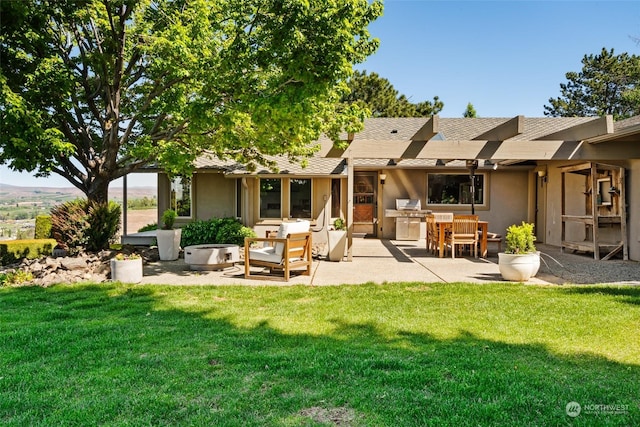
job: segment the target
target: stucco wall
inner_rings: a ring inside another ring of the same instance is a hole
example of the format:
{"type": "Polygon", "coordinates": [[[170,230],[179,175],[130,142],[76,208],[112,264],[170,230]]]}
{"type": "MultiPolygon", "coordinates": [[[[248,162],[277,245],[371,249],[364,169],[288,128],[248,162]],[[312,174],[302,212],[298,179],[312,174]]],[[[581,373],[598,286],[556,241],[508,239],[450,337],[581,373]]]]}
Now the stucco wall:
{"type": "MultiPolygon", "coordinates": [[[[486,206],[476,206],[475,212],[481,220],[489,221],[489,230],[504,235],[507,227],[513,224],[518,224],[522,221],[528,221],[529,186],[529,170],[515,170],[509,171],[497,169],[497,171],[487,170],[480,171],[477,173],[485,173],[488,186],[488,201],[486,206]]],[[[395,209],[395,199],[400,198],[421,199],[422,209],[428,209],[439,212],[471,213],[469,206],[429,206],[426,199],[427,193],[427,170],[384,170],[387,175],[380,202],[383,206],[382,213],[387,209],[395,209]]],[[[395,222],[393,218],[382,217],[382,238],[395,239],[395,222]]],[[[442,170],[434,171],[441,174],[442,170]]]]}
{"type": "Polygon", "coordinates": [[[221,173],[199,173],[194,175],[195,211],[196,219],[207,220],[213,218],[236,217],[236,179],[226,179],[221,173]]]}

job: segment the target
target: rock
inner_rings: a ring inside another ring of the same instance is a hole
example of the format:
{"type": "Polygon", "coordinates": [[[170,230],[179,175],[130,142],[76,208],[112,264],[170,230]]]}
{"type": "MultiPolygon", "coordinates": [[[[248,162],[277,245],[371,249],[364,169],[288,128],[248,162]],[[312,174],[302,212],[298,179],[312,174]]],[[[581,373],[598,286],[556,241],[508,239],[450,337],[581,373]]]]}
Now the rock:
{"type": "MultiPolygon", "coordinates": [[[[14,273],[19,270],[31,273],[33,277],[33,284],[44,287],[59,283],[92,282],[100,283],[108,280],[110,276],[110,260],[116,253],[115,251],[105,250],[97,253],[80,253],[75,256],[69,256],[62,258],[44,257],[39,259],[29,260],[25,259],[15,264],[0,268],[0,272],[7,273],[14,273]]],[[[144,259],[158,259],[157,250],[148,252],[137,248],[135,252],[142,253],[144,259]],[[151,254],[147,258],[146,254],[151,254]]]]}

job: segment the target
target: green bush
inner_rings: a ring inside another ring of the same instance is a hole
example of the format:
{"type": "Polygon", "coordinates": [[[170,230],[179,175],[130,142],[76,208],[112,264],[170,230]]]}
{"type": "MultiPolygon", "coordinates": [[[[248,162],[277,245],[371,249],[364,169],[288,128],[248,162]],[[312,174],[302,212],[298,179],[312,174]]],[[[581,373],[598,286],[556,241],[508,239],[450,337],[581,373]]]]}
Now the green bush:
{"type": "Polygon", "coordinates": [[[86,237],[85,232],[89,227],[87,216],[85,209],[86,205],[86,201],[77,198],[77,200],[66,202],[56,206],[51,209],[51,213],[52,227],[51,232],[53,238],[67,249],[69,254],[73,254],[77,252],[86,245],[86,237]]]}
{"type": "Polygon", "coordinates": [[[109,244],[112,243],[119,228],[121,213],[120,205],[114,202],[107,203],[88,203],[86,207],[89,226],[85,233],[87,238],[86,249],[89,251],[97,251],[109,248],[109,244]]]}
{"type": "Polygon", "coordinates": [[[3,241],[0,245],[0,263],[3,265],[11,264],[19,261],[24,258],[33,259],[51,255],[53,249],[56,245],[55,239],[32,239],[28,240],[19,240],[3,241]]]}
{"type": "Polygon", "coordinates": [[[51,216],[49,215],[37,215],[35,221],[35,233],[34,235],[35,239],[45,239],[51,237],[51,227],[52,229],[51,216]]]}
{"type": "Polygon", "coordinates": [[[224,222],[219,226],[216,236],[216,243],[227,244],[235,244],[240,246],[244,246],[245,237],[256,237],[255,232],[250,228],[244,226],[237,220],[233,218],[229,218],[222,221],[224,222]]]}
{"type": "Polygon", "coordinates": [[[534,253],[537,251],[534,243],[536,239],[534,232],[534,224],[525,222],[523,221],[521,225],[512,225],[507,228],[507,232],[505,238],[505,253],[512,254],[521,254],[534,253]]]}
{"type": "Polygon", "coordinates": [[[52,236],[72,254],[78,253],[83,248],[90,251],[94,251],[108,248],[119,228],[120,214],[120,208],[118,204],[112,201],[107,204],[92,204],[85,200],[79,199],[56,206],[51,209],[52,236]]]}
{"type": "Polygon", "coordinates": [[[244,237],[256,237],[255,232],[251,229],[242,225],[236,218],[213,218],[209,220],[197,220],[186,225],[182,228],[181,247],[203,244],[231,244],[244,245],[244,237]]]}
{"type": "Polygon", "coordinates": [[[138,232],[143,232],[147,231],[156,230],[158,229],[158,224],[156,223],[150,223],[138,229],[138,232]]]}

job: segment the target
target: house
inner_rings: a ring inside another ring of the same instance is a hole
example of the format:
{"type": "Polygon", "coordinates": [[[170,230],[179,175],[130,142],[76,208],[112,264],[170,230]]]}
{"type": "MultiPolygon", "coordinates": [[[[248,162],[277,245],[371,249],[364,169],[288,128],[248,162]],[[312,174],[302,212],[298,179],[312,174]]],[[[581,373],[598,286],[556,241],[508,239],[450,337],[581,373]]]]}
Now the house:
{"type": "Polygon", "coordinates": [[[283,158],[273,158],[279,171],[263,169],[248,171],[243,165],[206,157],[198,159],[194,176],[174,178],[171,182],[163,172],[158,174],[158,209],[175,208],[179,215],[177,225],[196,219],[235,216],[259,234],[277,228],[281,221],[299,218],[312,219],[316,231],[325,230],[337,216],[347,219],[353,234],[393,240],[398,230],[396,199],[419,200],[422,210],[469,213],[473,210],[483,220],[488,221],[490,230],[501,233],[510,225],[525,221],[535,223],[538,241],[572,250],[591,252],[598,259],[616,255],[640,261],[640,116],[616,122],[610,117],[538,118],[442,118],[434,116],[429,118],[367,118],[363,132],[344,136],[348,148],[339,151],[326,137],[318,140],[319,150],[304,168],[283,158]]]}

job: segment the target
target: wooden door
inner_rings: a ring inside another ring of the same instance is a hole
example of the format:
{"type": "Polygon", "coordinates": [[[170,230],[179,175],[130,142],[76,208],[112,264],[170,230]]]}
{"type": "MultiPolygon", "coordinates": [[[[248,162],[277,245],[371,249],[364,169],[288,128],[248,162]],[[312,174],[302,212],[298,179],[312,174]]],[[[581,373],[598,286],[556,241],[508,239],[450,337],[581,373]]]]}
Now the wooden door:
{"type": "Polygon", "coordinates": [[[377,174],[374,172],[356,172],[354,175],[354,191],[353,211],[354,233],[362,233],[372,236],[376,236],[376,225],[377,221],[376,212],[376,204],[377,196],[376,185],[377,174]]]}

